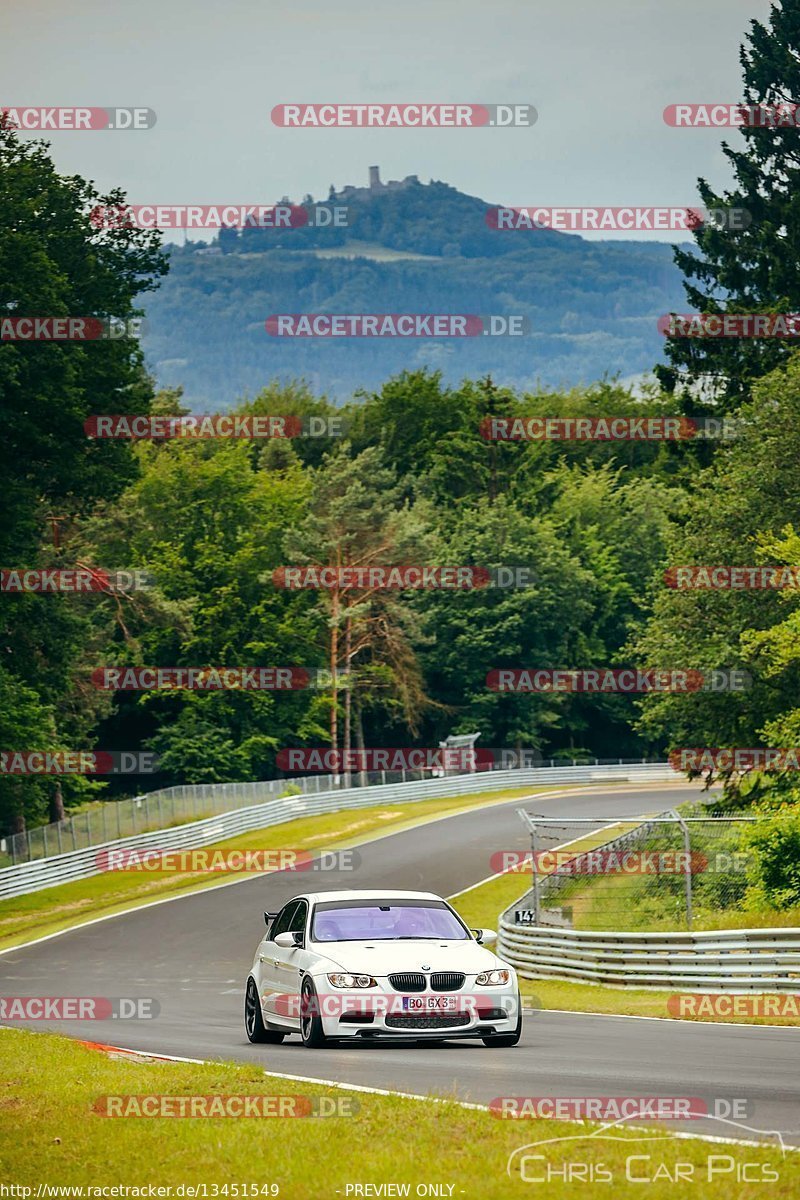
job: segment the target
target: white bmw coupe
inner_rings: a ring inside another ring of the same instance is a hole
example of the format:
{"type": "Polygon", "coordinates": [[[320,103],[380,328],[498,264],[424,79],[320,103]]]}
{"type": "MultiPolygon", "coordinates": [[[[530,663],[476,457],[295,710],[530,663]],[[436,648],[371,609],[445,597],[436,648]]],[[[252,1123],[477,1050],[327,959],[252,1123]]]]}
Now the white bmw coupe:
{"type": "Polygon", "coordinates": [[[265,913],[267,932],[258,947],[246,985],[245,1028],[250,1042],[279,1043],[289,1034],[299,1033],[305,1046],[315,1049],[342,1039],[407,1039],[437,1041],[458,1037],[480,1038],[487,1047],[513,1047],[521,1037],[522,1013],[516,971],[485,947],[497,937],[490,930],[470,930],[445,900],[429,892],[362,890],[309,893],[292,898],[278,913],[265,913]]]}

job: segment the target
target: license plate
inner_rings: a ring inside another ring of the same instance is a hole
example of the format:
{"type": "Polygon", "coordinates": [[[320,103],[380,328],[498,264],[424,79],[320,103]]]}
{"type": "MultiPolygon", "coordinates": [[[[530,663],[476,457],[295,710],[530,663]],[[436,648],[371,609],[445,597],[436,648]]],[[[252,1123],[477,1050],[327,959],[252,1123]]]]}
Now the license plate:
{"type": "Polygon", "coordinates": [[[451,996],[404,996],[402,1000],[403,1010],[413,1012],[452,1012],[457,1011],[457,997],[451,996]]]}

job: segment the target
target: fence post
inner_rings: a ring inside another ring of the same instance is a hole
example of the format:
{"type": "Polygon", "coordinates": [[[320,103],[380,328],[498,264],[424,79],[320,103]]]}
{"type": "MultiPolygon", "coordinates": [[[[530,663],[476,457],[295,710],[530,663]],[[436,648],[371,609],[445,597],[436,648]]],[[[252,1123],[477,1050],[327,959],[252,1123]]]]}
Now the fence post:
{"type": "Polygon", "coordinates": [[[118,838],[121,838],[121,804],[122,802],[118,800],[116,803],[117,819],[117,834],[118,838]]]}
{"type": "Polygon", "coordinates": [[[532,874],[534,917],[534,924],[538,926],[540,923],[540,891],[538,867],[538,846],[537,827],[533,823],[531,834],[532,856],[532,874]]]}
{"type": "Polygon", "coordinates": [[[58,851],[60,855],[62,852],[62,823],[58,822],[56,827],[57,829],[58,851]]]}
{"type": "Polygon", "coordinates": [[[73,850],[77,850],[77,845],[75,831],[75,817],[70,817],[70,828],[72,840],[72,846],[73,850]]]}
{"type": "Polygon", "coordinates": [[[108,840],[107,818],[107,803],[104,803],[102,808],[103,822],[103,840],[106,841],[108,840]]]}
{"type": "Polygon", "coordinates": [[[691,930],[693,921],[692,904],[691,843],[689,827],[676,810],[671,810],[682,831],[684,848],[686,859],[686,869],[684,875],[685,882],[686,912],[687,928],[691,930]]]}
{"type": "Polygon", "coordinates": [[[47,828],[47,825],[43,825],[43,857],[46,859],[48,856],[47,828]]]}
{"type": "Polygon", "coordinates": [[[31,851],[30,830],[26,828],[27,855],[27,860],[28,862],[32,861],[31,855],[31,851]]]}

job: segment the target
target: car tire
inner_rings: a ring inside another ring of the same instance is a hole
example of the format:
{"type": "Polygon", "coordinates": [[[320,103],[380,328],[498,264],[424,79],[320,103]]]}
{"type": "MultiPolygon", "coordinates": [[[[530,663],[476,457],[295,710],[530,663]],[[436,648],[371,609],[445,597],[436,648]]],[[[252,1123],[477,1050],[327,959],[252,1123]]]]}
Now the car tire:
{"type": "Polygon", "coordinates": [[[518,993],[517,1001],[518,1009],[518,1019],[516,1028],[513,1033],[490,1035],[481,1039],[484,1046],[498,1048],[516,1046],[520,1040],[522,1031],[522,1011],[521,998],[518,993]]]}
{"type": "Polygon", "coordinates": [[[264,1023],[257,989],[254,979],[250,977],[247,984],[245,999],[245,1028],[248,1039],[252,1043],[280,1044],[286,1035],[282,1032],[275,1031],[267,1028],[264,1023]]]}
{"type": "Polygon", "coordinates": [[[307,1048],[317,1049],[330,1045],[330,1040],[324,1033],[316,990],[310,977],[305,977],[301,984],[300,1007],[300,1030],[303,1043],[307,1048]]]}

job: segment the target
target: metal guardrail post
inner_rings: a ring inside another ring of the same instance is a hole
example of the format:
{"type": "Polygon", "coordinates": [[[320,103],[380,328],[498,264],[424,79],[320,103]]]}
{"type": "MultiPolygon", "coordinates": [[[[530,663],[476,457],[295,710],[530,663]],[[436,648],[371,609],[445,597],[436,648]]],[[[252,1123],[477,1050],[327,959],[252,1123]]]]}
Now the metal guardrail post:
{"type": "Polygon", "coordinates": [[[684,874],[685,882],[686,912],[687,928],[691,930],[693,921],[692,904],[691,841],[689,829],[687,824],[676,810],[671,810],[682,831],[684,847],[686,858],[686,869],[684,874]]]}
{"type": "Polygon", "coordinates": [[[534,913],[534,923],[538,926],[540,923],[540,890],[538,866],[538,844],[537,827],[533,823],[531,833],[532,855],[532,882],[534,913]]]}

